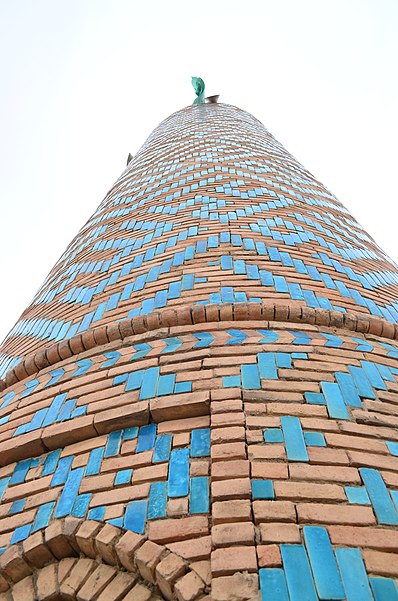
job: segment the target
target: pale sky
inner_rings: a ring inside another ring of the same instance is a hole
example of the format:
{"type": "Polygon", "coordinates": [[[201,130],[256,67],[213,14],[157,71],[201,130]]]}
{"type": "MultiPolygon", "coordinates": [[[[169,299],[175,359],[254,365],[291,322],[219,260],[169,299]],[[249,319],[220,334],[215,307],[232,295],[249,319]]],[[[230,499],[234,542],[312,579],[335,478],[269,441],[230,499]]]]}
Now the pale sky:
{"type": "Polygon", "coordinates": [[[93,212],[124,168],[129,151],[134,155],[157,124],[169,114],[193,102],[195,95],[190,82],[192,74],[205,79],[207,95],[220,93],[220,101],[233,104],[254,114],[284,146],[337,196],[390,256],[398,263],[397,202],[398,74],[398,0],[0,0],[0,167],[1,209],[0,262],[1,269],[0,340],[7,334],[71,239],[93,212]]]}

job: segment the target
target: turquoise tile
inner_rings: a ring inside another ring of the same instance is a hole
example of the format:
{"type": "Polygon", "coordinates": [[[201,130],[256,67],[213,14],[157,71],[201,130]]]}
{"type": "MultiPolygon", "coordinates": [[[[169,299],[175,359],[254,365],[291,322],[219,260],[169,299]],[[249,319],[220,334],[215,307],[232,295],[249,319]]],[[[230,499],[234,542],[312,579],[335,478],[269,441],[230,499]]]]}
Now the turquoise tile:
{"type": "Polygon", "coordinates": [[[345,596],[337,564],[327,530],[325,528],[313,526],[305,526],[303,529],[304,538],[313,574],[318,595],[320,599],[337,600],[344,600],[345,596]]]}
{"type": "Polygon", "coordinates": [[[321,382],[321,387],[326,400],[326,403],[330,417],[337,419],[342,419],[346,420],[349,419],[349,415],[341,393],[338,384],[330,382],[321,382]]]}
{"type": "Polygon", "coordinates": [[[155,482],[150,485],[150,489],[148,498],[147,519],[154,519],[164,517],[166,516],[167,494],[167,482],[155,482]]]}
{"type": "Polygon", "coordinates": [[[345,486],[345,492],[349,503],[363,505],[370,505],[371,502],[365,487],[345,486]]]}
{"type": "Polygon", "coordinates": [[[174,393],[178,393],[191,392],[192,390],[192,382],[187,381],[185,382],[177,382],[175,385],[174,393]]]}
{"type": "Polygon", "coordinates": [[[164,434],[156,436],[153,456],[152,459],[152,463],[157,463],[167,461],[169,460],[171,448],[172,440],[172,434],[164,434]]]}
{"type": "Polygon", "coordinates": [[[338,548],[335,552],[343,582],[347,601],[374,601],[370,588],[366,571],[361,554],[359,549],[355,548],[338,548]]]}
{"type": "Polygon", "coordinates": [[[308,403],[313,404],[322,405],[326,405],[326,400],[323,394],[319,393],[307,392],[305,392],[305,398],[308,403]]]}
{"type": "Polygon", "coordinates": [[[361,368],[354,366],[349,366],[349,370],[353,378],[356,387],[360,396],[365,398],[374,399],[376,398],[376,396],[364,370],[361,368]]]}
{"type": "Polygon", "coordinates": [[[362,407],[362,402],[360,398],[352,376],[350,374],[342,372],[335,373],[335,377],[339,386],[346,405],[356,407],[362,407]]]}
{"type": "Polygon", "coordinates": [[[86,516],[89,506],[90,501],[92,497],[92,493],[85,493],[77,496],[72,508],[71,515],[78,518],[83,518],[86,516]]]}
{"type": "Polygon", "coordinates": [[[203,428],[201,429],[197,429],[192,431],[191,436],[191,440],[190,451],[191,457],[206,457],[210,455],[210,428],[203,428]]]}
{"type": "Polygon", "coordinates": [[[145,370],[141,387],[140,396],[139,395],[140,400],[144,400],[153,398],[156,396],[157,386],[159,375],[159,367],[152,367],[145,370]]]}
{"type": "Polygon", "coordinates": [[[267,428],[264,432],[264,441],[268,443],[283,443],[284,441],[284,437],[282,429],[278,428],[267,428]]]}
{"type": "Polygon", "coordinates": [[[126,441],[131,440],[137,438],[138,434],[138,427],[132,427],[124,429],[123,434],[123,440],[126,441]]]}
{"type": "Polygon", "coordinates": [[[378,370],[375,364],[369,361],[360,360],[362,366],[371,385],[375,388],[379,390],[387,390],[387,387],[378,370]]]}
{"type": "Polygon", "coordinates": [[[308,431],[309,432],[304,432],[304,437],[306,445],[311,446],[322,447],[326,447],[326,443],[324,435],[320,432],[316,432],[308,431]]]}
{"type": "Polygon", "coordinates": [[[143,534],[145,530],[145,523],[147,511],[147,500],[137,500],[131,502],[127,505],[125,513],[123,526],[128,530],[130,530],[139,534],[143,534]]]}
{"type": "Polygon", "coordinates": [[[245,364],[241,366],[241,373],[242,387],[245,389],[261,389],[261,385],[260,380],[257,364],[245,364]]]}
{"type": "MultiPolygon", "coordinates": [[[[41,476],[45,476],[54,473],[55,470],[57,466],[60,455],[62,450],[60,449],[56,449],[58,450],[51,451],[46,457],[41,474],[41,476]]],[[[1,499],[1,494],[0,497],[1,499]]]]}
{"type": "Polygon", "coordinates": [[[8,515],[12,515],[20,512],[23,510],[26,500],[26,498],[22,498],[24,499],[19,499],[13,502],[10,509],[8,513],[8,515]]]}
{"type": "Polygon", "coordinates": [[[376,601],[398,601],[398,591],[397,586],[394,580],[389,578],[377,577],[370,577],[369,579],[375,600],[376,601]]]}
{"type": "Polygon", "coordinates": [[[121,470],[117,472],[115,477],[114,484],[116,486],[130,484],[132,476],[133,470],[131,469],[124,469],[126,470],[121,470]]]}
{"type": "Polygon", "coordinates": [[[110,457],[118,455],[120,451],[120,447],[122,439],[122,430],[118,430],[109,433],[107,442],[105,448],[104,457],[110,457]]]}
{"type": "Polygon", "coordinates": [[[223,386],[224,388],[235,387],[240,387],[241,383],[240,378],[240,376],[224,376],[223,379],[223,386]]]}
{"type": "Polygon", "coordinates": [[[201,514],[209,512],[209,479],[205,476],[200,477],[195,477],[191,478],[190,483],[190,489],[189,510],[191,514],[201,514]]]}
{"type": "Polygon", "coordinates": [[[88,515],[88,519],[92,520],[101,521],[103,520],[105,513],[106,507],[104,506],[99,506],[90,510],[88,515]]]}
{"type": "Polygon", "coordinates": [[[398,442],[388,441],[386,441],[386,444],[388,448],[391,455],[396,456],[398,457],[398,442]]]}
{"type": "Polygon", "coordinates": [[[291,416],[282,416],[280,419],[285,441],[286,453],[289,461],[302,461],[304,462],[309,460],[305,442],[301,425],[299,418],[291,416]]]}
{"type": "Polygon", "coordinates": [[[275,494],[272,480],[251,480],[252,490],[252,500],[267,499],[275,499],[275,494]]]}
{"type": "Polygon", "coordinates": [[[51,483],[52,487],[65,484],[73,461],[74,459],[74,455],[66,457],[60,458],[58,462],[58,466],[53,476],[51,483]]]}
{"type": "Polygon", "coordinates": [[[91,450],[87,463],[86,468],[86,476],[97,475],[100,471],[102,461],[104,453],[104,448],[102,447],[91,450]]]}
{"type": "Polygon", "coordinates": [[[38,508],[33,524],[32,529],[32,533],[40,529],[47,527],[54,508],[56,503],[55,502],[49,502],[42,505],[38,508]]]}
{"type": "Polygon", "coordinates": [[[391,525],[398,525],[398,513],[392,501],[390,494],[379,471],[374,469],[366,468],[360,468],[360,474],[364,483],[374,509],[377,519],[380,524],[391,525]]]}
{"type": "Polygon", "coordinates": [[[265,353],[258,353],[258,360],[260,375],[260,379],[278,379],[277,368],[276,364],[275,353],[267,352],[265,353]]]}
{"type": "Polygon", "coordinates": [[[285,572],[290,601],[318,601],[318,597],[316,591],[308,558],[303,545],[292,545],[282,544],[280,547],[283,565],[285,572]]]}
{"type": "Polygon", "coordinates": [[[57,518],[65,517],[70,514],[78,492],[84,474],[85,468],[81,467],[70,471],[67,479],[61,493],[55,512],[54,517],[57,518]]]}
{"type": "Polygon", "coordinates": [[[177,449],[172,451],[169,464],[168,489],[168,496],[173,498],[187,496],[189,487],[189,449],[177,449]]]}
{"type": "Polygon", "coordinates": [[[31,531],[32,525],[33,524],[27,524],[16,528],[13,533],[10,543],[10,545],[12,545],[27,539],[31,531]]]}
{"type": "Polygon", "coordinates": [[[173,393],[175,382],[175,374],[167,374],[159,376],[158,389],[157,393],[159,397],[160,396],[168,395],[173,393]]]}
{"type": "Polygon", "coordinates": [[[156,424],[149,424],[149,425],[141,427],[139,431],[137,444],[136,451],[137,453],[146,451],[151,450],[154,446],[156,434],[156,430],[157,428],[156,424]]]}
{"type": "Polygon", "coordinates": [[[259,573],[261,596],[262,601],[290,601],[286,581],[284,570],[280,568],[263,568],[259,570],[259,573]]]}

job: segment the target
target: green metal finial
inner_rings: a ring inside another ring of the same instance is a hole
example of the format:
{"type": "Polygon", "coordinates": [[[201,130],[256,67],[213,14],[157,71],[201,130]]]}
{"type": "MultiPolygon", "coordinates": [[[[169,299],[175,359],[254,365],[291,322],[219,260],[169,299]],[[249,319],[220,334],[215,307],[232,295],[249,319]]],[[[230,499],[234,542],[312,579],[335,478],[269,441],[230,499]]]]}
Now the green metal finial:
{"type": "Polygon", "coordinates": [[[203,80],[199,77],[192,77],[192,84],[195,90],[197,97],[193,103],[194,104],[201,104],[205,103],[205,95],[204,97],[205,89],[205,85],[203,80]]]}

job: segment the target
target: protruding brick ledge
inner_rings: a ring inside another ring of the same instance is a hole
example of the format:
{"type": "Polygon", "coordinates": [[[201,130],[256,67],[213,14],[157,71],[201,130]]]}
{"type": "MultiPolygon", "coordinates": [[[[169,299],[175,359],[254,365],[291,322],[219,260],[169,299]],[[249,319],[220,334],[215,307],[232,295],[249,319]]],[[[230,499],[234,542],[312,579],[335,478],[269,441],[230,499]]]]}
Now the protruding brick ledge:
{"type": "Polygon", "coordinates": [[[94,328],[29,355],[6,374],[5,382],[0,379],[0,390],[12,385],[50,366],[87,350],[135,335],[169,327],[205,323],[231,321],[274,321],[298,323],[337,328],[366,334],[370,334],[393,340],[398,340],[398,324],[393,324],[381,318],[353,313],[343,313],[333,310],[295,306],[287,303],[264,302],[262,303],[248,303],[196,305],[185,306],[177,309],[167,309],[115,323],[94,328]]]}
{"type": "Polygon", "coordinates": [[[110,601],[122,598],[133,601],[137,599],[148,601],[176,598],[180,601],[210,600],[207,594],[210,583],[204,574],[202,565],[198,569],[162,545],[150,541],[144,536],[96,521],[65,518],[53,522],[44,530],[38,531],[23,542],[9,547],[0,558],[0,600],[8,600],[10,591],[14,593],[12,597],[29,601],[35,599],[50,600],[54,598],[81,599],[101,598],[110,601]],[[199,574],[205,577],[206,583],[199,574]]]}

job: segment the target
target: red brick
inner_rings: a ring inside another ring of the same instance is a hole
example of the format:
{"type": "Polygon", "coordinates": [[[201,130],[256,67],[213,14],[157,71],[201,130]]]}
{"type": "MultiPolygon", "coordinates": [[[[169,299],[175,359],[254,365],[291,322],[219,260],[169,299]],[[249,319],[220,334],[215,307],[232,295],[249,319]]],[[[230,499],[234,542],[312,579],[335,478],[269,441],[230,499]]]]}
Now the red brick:
{"type": "Polygon", "coordinates": [[[212,601],[250,601],[255,599],[258,592],[258,578],[255,574],[241,573],[237,573],[231,576],[225,576],[212,579],[212,601]]]}
{"type": "Polygon", "coordinates": [[[178,601],[193,601],[198,598],[199,594],[204,590],[205,586],[204,582],[201,579],[195,572],[190,572],[178,580],[175,586],[175,590],[177,597],[178,601]]]}
{"type": "Polygon", "coordinates": [[[328,501],[346,501],[346,495],[343,487],[333,484],[315,483],[309,482],[275,481],[274,486],[276,497],[279,499],[300,500],[301,501],[306,500],[310,501],[316,499],[328,501]]]}
{"type": "Polygon", "coordinates": [[[173,553],[169,553],[156,567],[156,581],[163,595],[167,599],[171,599],[173,595],[174,584],[178,578],[182,577],[187,572],[187,565],[181,558],[173,553]]]}
{"type": "Polygon", "coordinates": [[[296,524],[284,523],[265,523],[260,525],[261,541],[266,544],[275,543],[301,543],[301,538],[299,529],[296,524]]]}
{"type": "Polygon", "coordinates": [[[192,561],[208,559],[211,551],[211,536],[206,536],[204,537],[196,538],[174,543],[169,543],[165,546],[171,551],[182,557],[184,559],[192,561]]]}
{"type": "Polygon", "coordinates": [[[225,523],[213,526],[211,533],[212,537],[213,545],[217,547],[229,546],[237,544],[242,545],[250,545],[254,544],[254,528],[252,522],[240,522],[236,523],[225,523]]]}
{"type": "Polygon", "coordinates": [[[296,522],[296,516],[295,507],[293,503],[289,501],[273,501],[259,500],[252,503],[255,522],[256,524],[264,522],[296,522]]]}
{"type": "Polygon", "coordinates": [[[396,554],[387,553],[378,551],[365,549],[362,553],[365,563],[368,572],[387,577],[397,578],[398,574],[398,563],[396,554]]]}
{"type": "Polygon", "coordinates": [[[149,522],[148,527],[148,538],[151,540],[161,544],[174,542],[175,541],[182,541],[188,538],[193,538],[203,536],[209,533],[208,519],[207,517],[199,516],[194,516],[192,517],[186,517],[179,519],[167,519],[149,522]]]}
{"type": "Polygon", "coordinates": [[[241,522],[246,522],[251,521],[251,505],[249,500],[229,500],[231,501],[214,502],[212,508],[213,525],[214,524],[241,522]]]}
{"type": "Polygon", "coordinates": [[[252,461],[252,478],[257,479],[284,479],[288,478],[288,467],[286,463],[274,462],[268,462],[252,461]]]}
{"type": "Polygon", "coordinates": [[[97,601],[121,601],[125,599],[125,595],[131,590],[134,585],[136,581],[136,576],[122,572],[118,572],[115,578],[110,582],[97,599],[97,601]]]}
{"type": "Polygon", "coordinates": [[[135,570],[134,554],[139,547],[144,543],[145,539],[144,537],[131,531],[126,531],[123,535],[114,546],[119,561],[123,567],[127,570],[131,572],[135,570]]]}
{"type": "Polygon", "coordinates": [[[104,564],[100,564],[89,577],[79,591],[79,601],[91,601],[96,598],[102,593],[109,583],[113,580],[117,573],[117,570],[113,567],[104,564]]]}
{"type": "Polygon", "coordinates": [[[231,480],[225,480],[213,481],[211,485],[212,496],[213,500],[219,501],[229,499],[247,499],[251,498],[251,483],[249,478],[238,478],[231,480]]]}
{"type": "Polygon", "coordinates": [[[337,524],[356,525],[367,525],[376,523],[374,514],[370,507],[360,506],[355,506],[324,504],[305,503],[297,505],[298,519],[299,523],[337,524]]]}
{"type": "Polygon", "coordinates": [[[246,459],[246,446],[244,442],[230,442],[232,443],[218,444],[212,444],[211,449],[211,457],[213,461],[237,460],[242,459],[246,459]]]}
{"type": "Polygon", "coordinates": [[[265,567],[281,567],[282,563],[281,555],[279,546],[275,544],[269,544],[265,545],[258,545],[256,548],[258,560],[258,564],[260,568],[265,567]]]}
{"type": "Polygon", "coordinates": [[[213,576],[221,576],[243,571],[254,572],[258,570],[256,551],[254,546],[247,546],[241,547],[238,546],[234,547],[220,548],[213,551],[211,555],[211,568],[213,576]]]}
{"type": "Polygon", "coordinates": [[[373,548],[383,551],[394,552],[398,552],[398,531],[385,528],[360,527],[331,525],[326,529],[328,529],[332,543],[338,545],[344,545],[351,546],[354,540],[356,546],[373,548]]]}
{"type": "Polygon", "coordinates": [[[135,553],[135,562],[140,573],[143,579],[155,585],[156,579],[155,570],[157,565],[165,553],[164,547],[161,546],[151,541],[147,540],[135,553]]]}
{"type": "Polygon", "coordinates": [[[217,461],[212,467],[212,480],[228,480],[232,478],[244,478],[249,477],[250,466],[249,461],[245,460],[231,460],[229,461],[217,461]]]}
{"type": "Polygon", "coordinates": [[[209,413],[210,399],[208,390],[199,390],[194,392],[185,394],[171,395],[154,399],[150,401],[150,410],[152,417],[155,422],[181,418],[187,418],[206,415],[209,413]]]}
{"type": "Polygon", "coordinates": [[[345,467],[307,465],[303,464],[290,464],[289,469],[291,478],[296,479],[335,482],[340,482],[346,484],[360,484],[361,480],[357,470],[355,468],[345,467]]]}
{"type": "Polygon", "coordinates": [[[60,592],[67,598],[75,598],[75,594],[87,580],[92,572],[96,569],[97,565],[95,561],[87,558],[80,558],[73,567],[69,575],[60,585],[60,592]]]}

